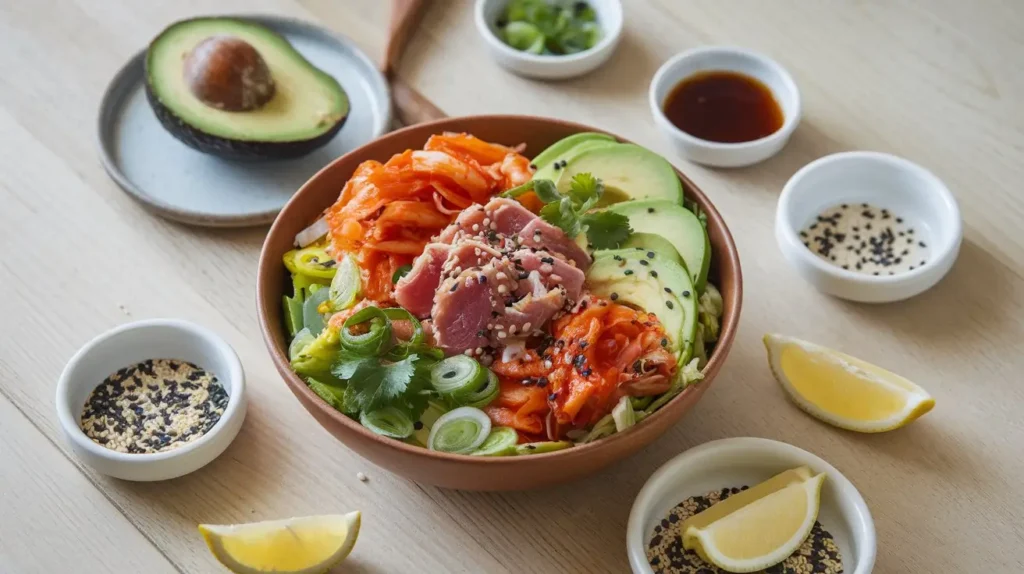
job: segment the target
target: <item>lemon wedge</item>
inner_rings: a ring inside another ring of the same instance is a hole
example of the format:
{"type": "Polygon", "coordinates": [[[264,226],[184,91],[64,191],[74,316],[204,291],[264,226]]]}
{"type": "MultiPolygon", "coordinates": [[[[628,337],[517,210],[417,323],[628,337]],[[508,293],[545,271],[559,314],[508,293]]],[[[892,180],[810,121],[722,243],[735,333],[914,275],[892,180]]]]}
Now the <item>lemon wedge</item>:
{"type": "MultiPolygon", "coordinates": [[[[783,562],[801,546],[810,533],[817,519],[821,486],[825,478],[823,473],[790,484],[751,500],[746,500],[746,504],[735,504],[731,511],[723,513],[720,509],[710,522],[701,516],[730,501],[732,497],[687,520],[692,523],[683,532],[683,548],[695,551],[704,560],[728,572],[746,573],[762,570],[783,562]]],[[[744,492],[759,490],[766,483],[744,492]]]]}
{"type": "Polygon", "coordinates": [[[849,355],[799,339],[776,334],[769,334],[764,337],[770,367],[774,376],[799,407],[820,420],[841,428],[866,433],[884,432],[905,426],[930,411],[935,405],[934,399],[923,389],[907,379],[849,355]]]}
{"type": "Polygon", "coordinates": [[[271,521],[232,525],[199,525],[199,530],[214,556],[226,567],[237,574],[261,574],[273,572],[279,574],[320,574],[340,563],[350,553],[358,537],[361,515],[357,511],[342,515],[327,515],[300,517],[271,521]]]}

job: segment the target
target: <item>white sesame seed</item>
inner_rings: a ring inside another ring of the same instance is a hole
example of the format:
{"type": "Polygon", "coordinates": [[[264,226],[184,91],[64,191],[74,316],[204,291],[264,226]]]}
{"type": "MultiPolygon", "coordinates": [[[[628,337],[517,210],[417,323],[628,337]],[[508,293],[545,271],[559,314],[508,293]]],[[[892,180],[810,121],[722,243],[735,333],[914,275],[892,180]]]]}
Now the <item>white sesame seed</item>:
{"type": "Polygon", "coordinates": [[[464,352],[465,355],[470,356],[472,355],[473,350],[471,349],[466,349],[464,352]]]}
{"type": "Polygon", "coordinates": [[[562,277],[560,275],[552,273],[550,276],[551,281],[560,282],[562,281],[562,277]]]}
{"type": "Polygon", "coordinates": [[[510,334],[515,334],[515,333],[517,330],[517,326],[515,325],[511,325],[508,330],[510,334]]]}
{"type": "Polygon", "coordinates": [[[496,230],[497,228],[497,224],[493,222],[491,224],[490,222],[489,229],[492,230],[496,230]]]}
{"type": "Polygon", "coordinates": [[[472,230],[475,232],[479,231],[479,225],[477,224],[473,224],[472,226],[472,230]]]}
{"type": "Polygon", "coordinates": [[[506,274],[502,272],[498,272],[495,276],[497,280],[502,281],[506,280],[507,279],[507,275],[506,274]]]}
{"type": "Polygon", "coordinates": [[[553,269],[553,267],[549,264],[546,263],[541,265],[539,269],[540,269],[541,273],[548,274],[552,273],[553,269]]]}
{"type": "Polygon", "coordinates": [[[530,322],[525,322],[523,326],[523,331],[529,331],[530,327],[531,329],[532,323],[530,322]]]}
{"type": "Polygon", "coordinates": [[[477,355],[481,355],[483,352],[483,351],[482,347],[477,347],[475,350],[475,354],[477,355]]]}
{"type": "Polygon", "coordinates": [[[485,327],[489,330],[490,330],[494,329],[494,325],[490,323],[485,327]]]}
{"type": "Polygon", "coordinates": [[[499,285],[498,290],[499,294],[503,294],[507,293],[508,289],[505,285],[499,285]]]}
{"type": "Polygon", "coordinates": [[[499,339],[503,339],[507,336],[505,332],[499,332],[497,335],[499,339]]]}
{"type": "Polygon", "coordinates": [[[362,472],[358,472],[356,476],[358,477],[356,478],[362,482],[366,482],[369,480],[368,479],[367,475],[362,472]]]}
{"type": "Polygon", "coordinates": [[[547,369],[551,369],[553,366],[552,362],[549,360],[545,360],[544,363],[544,367],[547,369]]]}
{"type": "Polygon", "coordinates": [[[488,217],[482,221],[482,224],[485,226],[489,226],[491,222],[491,219],[488,217]]]}

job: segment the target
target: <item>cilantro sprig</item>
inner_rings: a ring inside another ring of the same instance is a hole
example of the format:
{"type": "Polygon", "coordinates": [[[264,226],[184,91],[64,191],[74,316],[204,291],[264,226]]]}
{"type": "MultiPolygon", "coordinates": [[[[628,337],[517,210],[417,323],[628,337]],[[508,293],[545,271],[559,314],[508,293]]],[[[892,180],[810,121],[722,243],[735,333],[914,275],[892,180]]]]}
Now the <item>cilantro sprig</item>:
{"type": "Polygon", "coordinates": [[[586,233],[588,243],[596,249],[614,249],[619,247],[633,234],[627,217],[621,214],[604,211],[590,212],[598,204],[605,190],[603,182],[589,173],[580,173],[573,177],[566,195],[561,194],[551,180],[532,180],[502,193],[502,197],[515,198],[531,191],[545,204],[540,211],[541,218],[564,231],[571,238],[575,238],[581,233],[586,233]]]}

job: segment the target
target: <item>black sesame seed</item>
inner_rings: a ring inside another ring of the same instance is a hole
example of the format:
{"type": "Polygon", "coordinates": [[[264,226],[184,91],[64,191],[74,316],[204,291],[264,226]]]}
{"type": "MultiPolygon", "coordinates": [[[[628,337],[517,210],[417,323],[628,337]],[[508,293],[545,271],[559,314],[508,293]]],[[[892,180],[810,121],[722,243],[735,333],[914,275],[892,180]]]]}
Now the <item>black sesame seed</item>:
{"type": "Polygon", "coordinates": [[[610,298],[612,301],[616,301],[618,298],[618,294],[614,292],[610,294],[610,298]]]}
{"type": "Polygon", "coordinates": [[[645,266],[649,265],[649,262],[645,259],[640,259],[639,262],[640,264],[645,266]]]}
{"type": "Polygon", "coordinates": [[[651,207],[650,207],[646,209],[649,214],[651,214],[655,212],[655,208],[651,207]]]}
{"type": "Polygon", "coordinates": [[[691,294],[689,290],[685,290],[681,293],[684,298],[689,297],[691,294]]]}
{"type": "Polygon", "coordinates": [[[666,300],[666,305],[669,309],[673,309],[674,307],[674,305],[671,300],[666,300]]]}
{"type": "Polygon", "coordinates": [[[623,274],[628,276],[633,274],[633,271],[629,269],[626,269],[623,274]]]}
{"type": "Polygon", "coordinates": [[[655,252],[651,251],[648,251],[647,254],[646,253],[648,259],[652,259],[655,258],[655,252]]]}
{"type": "Polygon", "coordinates": [[[671,294],[672,292],[671,288],[667,287],[664,287],[664,291],[667,293],[671,294]]]}
{"type": "Polygon", "coordinates": [[[557,397],[557,395],[556,393],[552,393],[548,395],[548,400],[551,401],[555,401],[557,397]]]}
{"type": "Polygon", "coordinates": [[[666,338],[662,338],[661,341],[661,346],[663,347],[667,347],[668,345],[668,339],[666,338]]]}
{"type": "Polygon", "coordinates": [[[659,277],[658,276],[658,272],[656,270],[652,270],[650,273],[651,276],[655,278],[659,277]]]}

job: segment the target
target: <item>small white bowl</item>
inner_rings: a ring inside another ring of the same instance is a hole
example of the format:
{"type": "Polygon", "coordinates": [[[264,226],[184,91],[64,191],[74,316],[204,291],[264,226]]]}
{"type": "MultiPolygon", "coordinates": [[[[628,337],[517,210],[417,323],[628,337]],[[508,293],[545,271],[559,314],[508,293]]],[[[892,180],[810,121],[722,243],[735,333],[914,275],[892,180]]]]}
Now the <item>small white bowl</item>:
{"type": "Polygon", "coordinates": [[[586,0],[595,11],[602,33],[602,38],[593,48],[572,55],[536,55],[517,50],[505,44],[499,37],[496,23],[509,0],[477,0],[475,7],[475,21],[477,30],[484,40],[493,58],[502,66],[519,75],[540,79],[565,79],[582,75],[594,70],[608,60],[614,51],[621,37],[623,26],[623,12],[621,0],[586,0]]]}
{"type": "Polygon", "coordinates": [[[880,303],[902,300],[916,295],[935,285],[951,268],[957,257],[963,234],[961,216],[956,200],[941,180],[928,170],[903,158],[878,152],[844,152],[823,157],[803,167],[786,183],[777,205],[775,232],[778,245],[787,260],[799,274],[822,292],[857,302],[880,303]],[[889,209],[913,226],[917,238],[929,246],[928,264],[893,275],[874,276],[843,269],[822,260],[803,245],[798,232],[825,210],[841,203],[866,203],[874,207],[889,209]]]}
{"type": "Polygon", "coordinates": [[[789,72],[775,61],[759,53],[736,47],[701,47],[677,54],[662,65],[652,79],[649,91],[649,104],[656,124],[687,160],[715,167],[740,167],[755,164],[776,155],[785,145],[801,119],[801,98],[797,86],[789,72]],[[682,80],[697,73],[707,71],[731,71],[758,79],[769,88],[783,112],[783,125],[779,130],[765,137],[748,142],[736,143],[713,142],[696,137],[676,127],[664,114],[664,104],[671,92],[682,80]]]}
{"type": "Polygon", "coordinates": [[[152,319],[122,325],[98,336],[84,346],[68,362],[58,382],[56,394],[56,408],[59,421],[69,445],[80,459],[101,473],[121,479],[136,481],[155,481],[175,478],[197,470],[219,456],[237,435],[245,416],[247,403],[243,369],[236,354],[226,341],[208,329],[185,321],[170,319],[152,319]],[[79,427],[80,415],[90,394],[106,377],[118,370],[146,360],[161,358],[183,360],[197,365],[216,376],[230,398],[221,419],[201,438],[169,451],[150,454],[133,454],[117,452],[95,443],[79,427]]]}
{"type": "Polygon", "coordinates": [[[673,458],[654,473],[640,491],[632,507],[627,526],[627,550],[633,574],[653,574],[644,551],[655,527],[682,500],[727,487],[753,486],[783,471],[805,465],[814,471],[827,473],[827,477],[822,487],[818,520],[833,537],[839,549],[845,572],[852,574],[867,574],[871,572],[876,556],[876,538],[873,520],[865,502],[853,484],[836,469],[819,457],[792,445],[763,438],[742,437],[712,441],[690,449],[673,458]]]}

